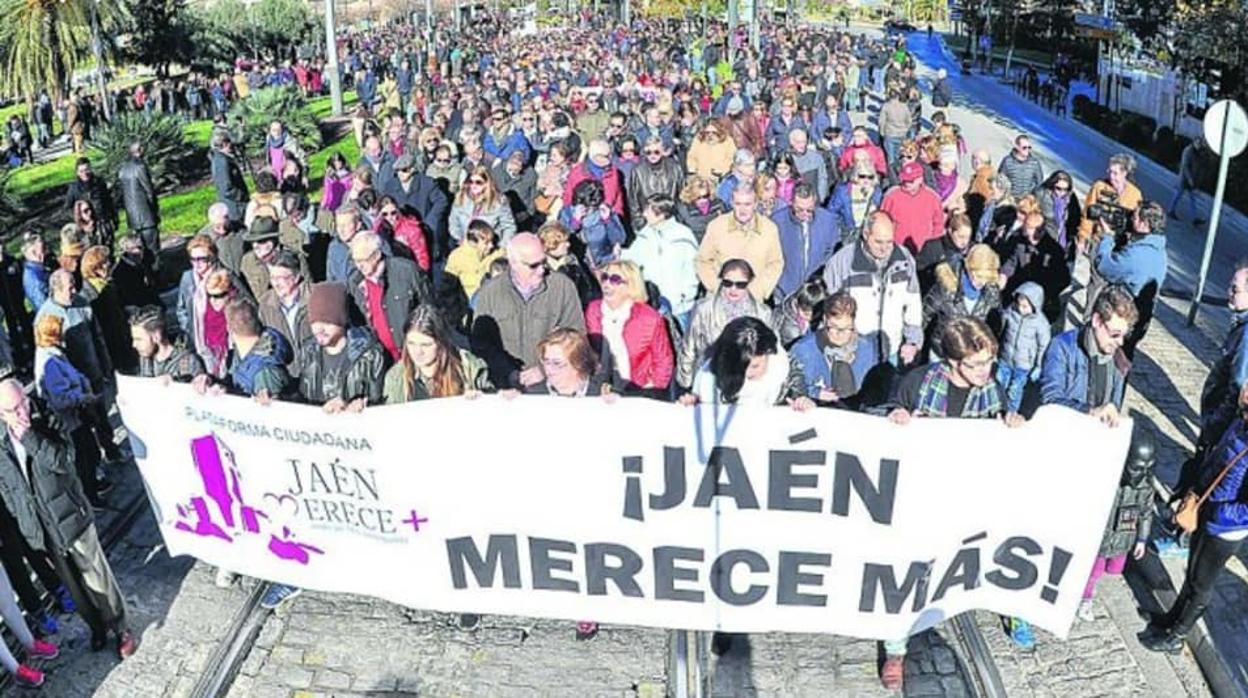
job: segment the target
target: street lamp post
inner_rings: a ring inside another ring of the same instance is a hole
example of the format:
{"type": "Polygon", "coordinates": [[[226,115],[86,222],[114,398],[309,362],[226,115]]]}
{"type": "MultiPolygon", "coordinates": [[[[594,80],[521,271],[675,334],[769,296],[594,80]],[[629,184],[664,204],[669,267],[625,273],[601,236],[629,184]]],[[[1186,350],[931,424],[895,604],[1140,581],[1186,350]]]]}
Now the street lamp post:
{"type": "Polygon", "coordinates": [[[105,74],[105,68],[100,33],[98,13],[98,0],[89,0],[89,5],[92,39],[92,48],[96,66],[96,73],[97,85],[101,99],[103,109],[106,120],[111,121],[113,114],[113,107],[107,91],[107,78],[105,74]]]}
{"type": "Polygon", "coordinates": [[[344,106],[341,75],[338,59],[336,39],[335,14],[335,0],[325,0],[326,61],[326,71],[329,78],[331,93],[331,103],[333,114],[340,115],[344,113],[344,106]]]}

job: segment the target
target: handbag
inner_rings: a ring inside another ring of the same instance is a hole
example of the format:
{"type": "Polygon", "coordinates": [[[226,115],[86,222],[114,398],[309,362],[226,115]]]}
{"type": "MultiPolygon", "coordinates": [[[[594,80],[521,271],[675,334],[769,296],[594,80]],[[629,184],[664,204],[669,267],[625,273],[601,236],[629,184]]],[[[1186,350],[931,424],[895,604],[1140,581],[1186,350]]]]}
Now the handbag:
{"type": "Polygon", "coordinates": [[[1199,509],[1233,467],[1248,453],[1248,447],[1245,447],[1232,458],[1208,487],[1203,494],[1198,497],[1195,492],[1190,491],[1184,495],[1178,510],[1175,515],[1175,523],[1184,531],[1190,533],[1196,530],[1199,523],[1199,509]]]}

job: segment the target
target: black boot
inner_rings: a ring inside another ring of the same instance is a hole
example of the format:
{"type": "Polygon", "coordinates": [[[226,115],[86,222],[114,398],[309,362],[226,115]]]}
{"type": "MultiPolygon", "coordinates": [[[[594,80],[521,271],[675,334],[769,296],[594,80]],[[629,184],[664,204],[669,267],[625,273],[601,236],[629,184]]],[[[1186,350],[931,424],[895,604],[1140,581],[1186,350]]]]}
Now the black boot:
{"type": "Polygon", "coordinates": [[[1150,625],[1138,637],[1142,646],[1151,651],[1172,654],[1179,654],[1183,649],[1184,637],[1172,631],[1150,625]]]}

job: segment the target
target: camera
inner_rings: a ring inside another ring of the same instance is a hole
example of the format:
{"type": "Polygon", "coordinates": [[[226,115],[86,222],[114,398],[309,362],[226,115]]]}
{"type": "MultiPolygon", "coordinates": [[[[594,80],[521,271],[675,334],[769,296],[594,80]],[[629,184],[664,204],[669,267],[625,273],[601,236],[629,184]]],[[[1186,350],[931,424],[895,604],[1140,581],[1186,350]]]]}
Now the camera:
{"type": "Polygon", "coordinates": [[[1129,234],[1132,227],[1134,215],[1132,210],[1118,204],[1118,193],[1111,189],[1102,189],[1097,191],[1097,201],[1088,206],[1086,214],[1089,219],[1096,221],[1105,221],[1109,228],[1118,239],[1129,234]]]}

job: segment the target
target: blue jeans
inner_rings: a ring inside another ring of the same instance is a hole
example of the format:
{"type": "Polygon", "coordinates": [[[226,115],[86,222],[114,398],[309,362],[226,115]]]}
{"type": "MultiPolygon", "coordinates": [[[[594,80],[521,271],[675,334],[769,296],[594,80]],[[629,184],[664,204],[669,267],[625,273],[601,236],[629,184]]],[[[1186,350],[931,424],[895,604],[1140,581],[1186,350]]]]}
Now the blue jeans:
{"type": "Polygon", "coordinates": [[[890,166],[897,161],[898,152],[905,139],[895,137],[882,137],[882,146],[886,156],[887,164],[890,166]]]}
{"type": "Polygon", "coordinates": [[[1008,365],[1003,362],[999,362],[996,376],[996,380],[1002,388],[1005,394],[1007,412],[1018,412],[1024,391],[1029,379],[1030,369],[1008,365]]]}

